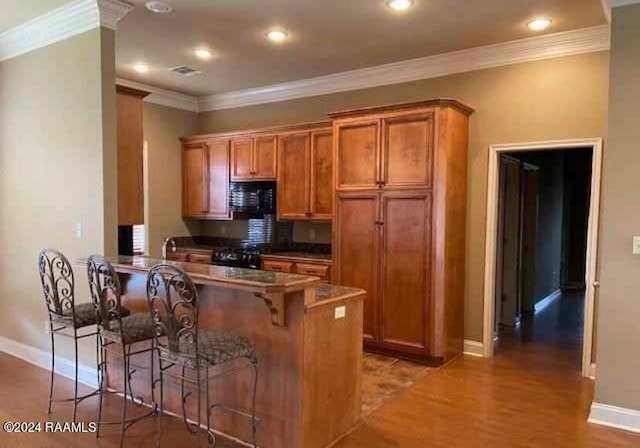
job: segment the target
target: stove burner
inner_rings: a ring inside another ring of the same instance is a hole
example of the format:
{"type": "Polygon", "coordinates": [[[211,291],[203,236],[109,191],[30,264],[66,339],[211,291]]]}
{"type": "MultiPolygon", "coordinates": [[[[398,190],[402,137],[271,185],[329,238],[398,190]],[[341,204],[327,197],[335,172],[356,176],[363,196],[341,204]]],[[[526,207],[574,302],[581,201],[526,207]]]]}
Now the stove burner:
{"type": "Polygon", "coordinates": [[[245,247],[247,248],[220,248],[213,251],[212,258],[213,265],[245,268],[252,269],[260,269],[260,251],[255,248],[245,247]]]}

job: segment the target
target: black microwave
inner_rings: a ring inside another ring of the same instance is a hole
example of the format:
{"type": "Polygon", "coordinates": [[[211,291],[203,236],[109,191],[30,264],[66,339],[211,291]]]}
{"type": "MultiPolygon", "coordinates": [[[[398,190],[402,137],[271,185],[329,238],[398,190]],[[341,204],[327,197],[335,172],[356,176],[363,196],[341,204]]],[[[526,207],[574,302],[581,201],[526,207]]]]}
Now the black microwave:
{"type": "Polygon", "coordinates": [[[276,182],[273,181],[269,182],[230,182],[230,211],[235,214],[245,214],[251,216],[259,216],[267,214],[275,214],[276,210],[276,182]]]}

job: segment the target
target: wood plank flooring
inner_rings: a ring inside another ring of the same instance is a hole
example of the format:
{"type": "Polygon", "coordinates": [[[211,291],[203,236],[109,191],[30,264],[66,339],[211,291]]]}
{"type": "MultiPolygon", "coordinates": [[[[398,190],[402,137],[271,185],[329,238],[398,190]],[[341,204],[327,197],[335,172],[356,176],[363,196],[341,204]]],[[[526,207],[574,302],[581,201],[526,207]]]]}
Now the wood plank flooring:
{"type": "MultiPolygon", "coordinates": [[[[548,344],[543,338],[536,343],[530,338],[503,338],[497,357],[490,359],[459,357],[443,368],[431,370],[410,387],[384,403],[381,407],[364,417],[362,424],[336,444],[336,448],[634,448],[640,447],[640,435],[586,423],[593,387],[592,381],[580,377],[574,344],[559,344],[547,334],[548,344]]],[[[69,421],[72,407],[66,404],[59,405],[51,416],[46,415],[48,372],[7,355],[0,353],[0,421],[69,421]]],[[[107,428],[102,438],[96,441],[94,434],[7,434],[0,431],[0,448],[93,448],[110,448],[120,446],[117,428],[107,428]]],[[[196,446],[195,440],[186,432],[180,420],[166,417],[161,447],[178,448],[196,446]]],[[[155,447],[156,422],[149,420],[133,427],[127,435],[127,447],[155,447]]],[[[79,415],[82,420],[91,421],[96,418],[97,400],[90,399],[81,405],[79,415]]],[[[108,398],[107,419],[119,418],[121,399],[115,395],[108,398]]],[[[59,378],[57,390],[60,394],[71,393],[71,381],[59,378]]],[[[538,318],[539,325],[562,321],[550,309],[549,319],[538,318]]],[[[220,441],[218,447],[229,448],[239,446],[229,441],[220,441]]]]}

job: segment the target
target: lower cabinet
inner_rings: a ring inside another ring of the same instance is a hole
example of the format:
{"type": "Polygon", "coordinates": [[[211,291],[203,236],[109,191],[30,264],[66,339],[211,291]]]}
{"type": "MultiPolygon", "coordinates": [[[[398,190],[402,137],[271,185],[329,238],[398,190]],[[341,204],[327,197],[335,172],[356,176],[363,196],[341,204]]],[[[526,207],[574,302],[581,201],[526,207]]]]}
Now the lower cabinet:
{"type": "Polygon", "coordinates": [[[324,281],[331,282],[331,261],[327,260],[319,261],[315,259],[300,259],[302,258],[289,259],[279,256],[271,257],[267,255],[262,255],[262,269],[266,271],[270,271],[288,273],[295,273],[305,275],[320,277],[324,281]]]}
{"type": "Polygon", "coordinates": [[[336,278],[333,282],[341,285],[359,287],[367,291],[364,307],[364,328],[365,346],[372,349],[419,359],[437,358],[439,354],[433,352],[430,344],[433,331],[432,282],[431,207],[432,199],[430,190],[413,191],[361,192],[342,193],[337,197],[334,252],[336,278]]]}

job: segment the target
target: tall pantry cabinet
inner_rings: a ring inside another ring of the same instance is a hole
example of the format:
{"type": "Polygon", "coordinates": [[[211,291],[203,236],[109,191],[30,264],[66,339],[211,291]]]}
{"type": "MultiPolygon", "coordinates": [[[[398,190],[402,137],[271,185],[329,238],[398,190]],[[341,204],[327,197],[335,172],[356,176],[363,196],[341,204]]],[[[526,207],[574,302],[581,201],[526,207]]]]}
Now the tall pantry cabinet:
{"type": "Polygon", "coordinates": [[[435,100],[421,102],[332,113],[334,142],[334,181],[336,193],[333,235],[334,283],[364,288],[367,292],[364,320],[365,347],[370,350],[440,365],[463,350],[465,270],[465,226],[467,174],[468,118],[473,110],[455,100],[435,100]]]}

